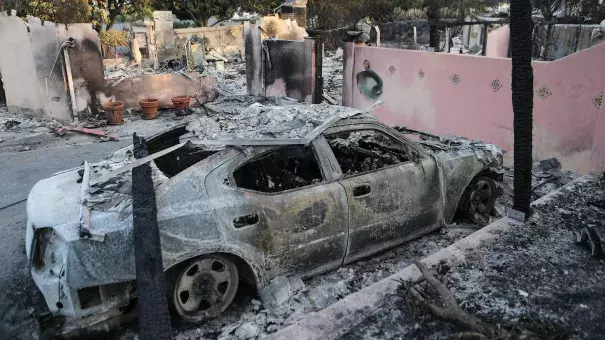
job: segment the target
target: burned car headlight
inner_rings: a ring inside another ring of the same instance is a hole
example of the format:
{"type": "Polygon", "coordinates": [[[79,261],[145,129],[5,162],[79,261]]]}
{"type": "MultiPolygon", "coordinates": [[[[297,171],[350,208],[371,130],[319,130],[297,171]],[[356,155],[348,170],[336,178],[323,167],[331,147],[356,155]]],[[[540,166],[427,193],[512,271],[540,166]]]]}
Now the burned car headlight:
{"type": "Polygon", "coordinates": [[[41,228],[34,231],[33,241],[31,247],[31,254],[30,265],[37,270],[43,269],[46,265],[53,263],[52,264],[56,261],[54,253],[52,250],[52,245],[56,238],[55,232],[53,228],[41,228]]]}

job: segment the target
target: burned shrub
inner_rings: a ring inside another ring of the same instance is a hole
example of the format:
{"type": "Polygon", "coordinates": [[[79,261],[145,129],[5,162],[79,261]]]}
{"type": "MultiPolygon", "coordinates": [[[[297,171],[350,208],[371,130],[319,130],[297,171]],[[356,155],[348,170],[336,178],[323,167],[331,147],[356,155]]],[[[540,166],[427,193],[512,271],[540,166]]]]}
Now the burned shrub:
{"type": "Polygon", "coordinates": [[[244,164],[234,171],[233,175],[237,186],[241,188],[262,192],[273,193],[306,186],[321,182],[323,177],[311,146],[294,145],[273,150],[244,164]]]}
{"type": "Polygon", "coordinates": [[[377,130],[359,130],[339,133],[326,136],[328,143],[332,149],[340,165],[342,171],[345,176],[350,176],[359,173],[370,171],[397,164],[409,161],[411,160],[410,152],[406,146],[393,138],[377,130]]]}

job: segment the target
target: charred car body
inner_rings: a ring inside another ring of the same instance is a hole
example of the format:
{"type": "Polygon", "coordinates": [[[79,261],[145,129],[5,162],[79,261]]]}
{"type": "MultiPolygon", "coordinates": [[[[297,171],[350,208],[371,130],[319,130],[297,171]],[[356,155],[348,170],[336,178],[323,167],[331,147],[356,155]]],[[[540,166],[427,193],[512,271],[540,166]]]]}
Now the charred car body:
{"type": "MultiPolygon", "coordinates": [[[[423,133],[418,143],[404,136],[415,131],[388,128],[369,115],[347,108],[324,105],[294,105],[287,108],[241,103],[245,109],[231,112],[217,104],[199,121],[172,129],[148,140],[156,196],[164,264],[172,307],[181,318],[194,323],[218,315],[229,306],[242,279],[261,289],[277,276],[295,274],[307,277],[335,268],[437,229],[451,221],[456,213],[490,213],[496,197],[495,168],[502,164],[502,151],[491,145],[461,139],[445,141],[423,133]]],[[[130,170],[134,161],[131,148],[123,148],[104,161],[57,174],[36,184],[29,195],[26,243],[33,278],[45,298],[51,313],[77,320],[89,320],[116,314],[136,296],[133,287],[135,272],[132,220],[130,170]]]]}

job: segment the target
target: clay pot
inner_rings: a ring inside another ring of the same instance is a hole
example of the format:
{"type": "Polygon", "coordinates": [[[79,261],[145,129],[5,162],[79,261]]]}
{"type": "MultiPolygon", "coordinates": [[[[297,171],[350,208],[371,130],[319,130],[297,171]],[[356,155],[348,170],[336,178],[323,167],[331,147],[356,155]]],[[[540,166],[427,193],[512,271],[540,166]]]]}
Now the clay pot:
{"type": "Polygon", "coordinates": [[[176,97],[172,97],[171,100],[175,109],[186,109],[189,107],[190,101],[190,97],[188,96],[174,96],[176,97]]]}
{"type": "Polygon", "coordinates": [[[158,118],[157,117],[157,113],[159,104],[158,99],[141,99],[139,102],[140,105],[143,113],[143,119],[149,120],[158,118]]]}
{"type": "Polygon", "coordinates": [[[124,123],[123,118],[123,114],[124,102],[109,102],[102,106],[102,107],[106,114],[107,120],[107,125],[120,125],[124,123]]]}

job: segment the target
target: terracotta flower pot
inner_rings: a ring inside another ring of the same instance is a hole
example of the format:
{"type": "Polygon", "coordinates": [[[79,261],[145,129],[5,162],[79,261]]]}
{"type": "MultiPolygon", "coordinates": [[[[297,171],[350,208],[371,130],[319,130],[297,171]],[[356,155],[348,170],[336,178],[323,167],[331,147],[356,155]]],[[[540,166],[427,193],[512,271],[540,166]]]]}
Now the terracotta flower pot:
{"type": "Polygon", "coordinates": [[[189,107],[190,101],[190,97],[188,96],[174,96],[176,97],[172,97],[171,100],[175,109],[186,109],[189,107]]]}
{"type": "Polygon", "coordinates": [[[109,102],[102,106],[102,107],[106,114],[107,120],[107,125],[120,125],[124,123],[123,118],[123,114],[124,102],[109,102]]]}
{"type": "Polygon", "coordinates": [[[156,119],[157,117],[157,113],[159,104],[158,99],[141,99],[139,102],[140,105],[143,113],[143,119],[149,120],[152,119],[156,119]]]}

